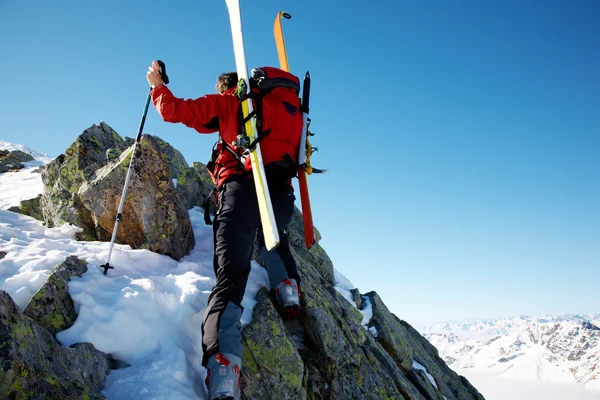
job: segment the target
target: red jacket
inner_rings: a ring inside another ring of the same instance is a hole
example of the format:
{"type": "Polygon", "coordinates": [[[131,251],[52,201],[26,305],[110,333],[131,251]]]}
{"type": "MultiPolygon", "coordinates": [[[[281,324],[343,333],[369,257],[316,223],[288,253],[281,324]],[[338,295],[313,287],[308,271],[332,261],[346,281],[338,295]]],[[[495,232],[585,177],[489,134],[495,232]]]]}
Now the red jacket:
{"type": "MultiPolygon", "coordinates": [[[[212,133],[219,131],[221,138],[229,144],[236,140],[239,130],[238,113],[240,103],[234,92],[235,87],[220,94],[209,94],[194,100],[178,98],[174,96],[167,86],[163,85],[152,90],[151,97],[154,105],[164,121],[174,123],[181,123],[203,134],[212,133]]],[[[212,177],[216,187],[220,187],[223,182],[229,177],[244,172],[239,166],[239,162],[231,152],[220,148],[219,154],[216,160],[212,177]]],[[[232,147],[236,152],[238,148],[232,147]]]]}

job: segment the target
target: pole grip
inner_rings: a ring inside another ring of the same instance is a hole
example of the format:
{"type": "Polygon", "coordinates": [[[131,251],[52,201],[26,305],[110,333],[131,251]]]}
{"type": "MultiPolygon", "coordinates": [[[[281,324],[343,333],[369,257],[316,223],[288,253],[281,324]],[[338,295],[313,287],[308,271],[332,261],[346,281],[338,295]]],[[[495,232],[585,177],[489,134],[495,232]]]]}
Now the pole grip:
{"type": "Polygon", "coordinates": [[[169,83],[169,79],[167,74],[166,71],[166,66],[164,62],[160,60],[157,60],[158,65],[159,64],[160,69],[159,73],[160,71],[161,78],[164,84],[168,84],[169,83]]]}

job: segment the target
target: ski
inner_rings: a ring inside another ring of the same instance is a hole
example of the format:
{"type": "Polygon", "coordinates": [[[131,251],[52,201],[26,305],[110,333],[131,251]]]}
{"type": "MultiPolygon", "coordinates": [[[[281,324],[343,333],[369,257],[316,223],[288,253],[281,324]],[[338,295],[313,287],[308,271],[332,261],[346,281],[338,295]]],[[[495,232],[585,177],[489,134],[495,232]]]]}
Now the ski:
{"type": "MultiPolygon", "coordinates": [[[[302,167],[298,167],[298,177],[303,219],[304,235],[307,250],[315,243],[315,234],[307,178],[307,173],[302,167]]],[[[282,18],[290,19],[291,15],[282,11],[277,16],[274,23],[274,35],[281,69],[289,72],[289,66],[283,33],[281,22],[282,18]]],[[[300,148],[299,164],[302,165],[306,157],[306,140],[308,132],[308,100],[310,84],[310,76],[307,72],[304,82],[304,87],[302,101],[303,118],[304,122],[300,148]]]]}
{"type": "MultiPolygon", "coordinates": [[[[279,237],[275,218],[268,187],[259,143],[250,154],[252,169],[258,200],[261,221],[266,247],[269,251],[278,246],[279,242],[279,237]]],[[[239,0],[226,0],[230,21],[237,73],[239,79],[245,81],[246,92],[250,91],[250,87],[248,79],[248,74],[242,28],[241,13],[239,0]]],[[[246,131],[251,143],[255,140],[257,135],[256,126],[256,119],[255,117],[249,118],[245,125],[246,131]]],[[[253,111],[253,105],[250,99],[246,98],[242,103],[242,110],[244,121],[253,111]]]]}

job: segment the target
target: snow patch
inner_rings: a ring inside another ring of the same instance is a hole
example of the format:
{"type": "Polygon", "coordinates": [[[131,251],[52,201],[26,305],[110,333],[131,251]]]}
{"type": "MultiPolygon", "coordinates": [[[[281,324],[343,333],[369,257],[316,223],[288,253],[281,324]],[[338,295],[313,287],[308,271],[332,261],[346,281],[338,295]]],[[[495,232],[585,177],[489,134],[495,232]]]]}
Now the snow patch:
{"type": "Polygon", "coordinates": [[[424,371],[427,377],[434,387],[439,390],[439,389],[436,382],[434,377],[430,374],[424,366],[413,359],[413,362],[412,367],[415,369],[419,369],[424,371]]]}

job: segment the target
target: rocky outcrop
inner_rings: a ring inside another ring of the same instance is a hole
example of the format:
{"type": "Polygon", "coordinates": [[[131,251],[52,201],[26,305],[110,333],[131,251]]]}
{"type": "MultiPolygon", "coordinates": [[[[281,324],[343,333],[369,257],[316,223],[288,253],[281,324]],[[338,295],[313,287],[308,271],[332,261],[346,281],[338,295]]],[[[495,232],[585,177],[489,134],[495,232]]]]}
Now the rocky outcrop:
{"type": "MultiPolygon", "coordinates": [[[[373,316],[367,326],[374,329],[377,342],[390,354],[399,367],[405,371],[412,369],[414,361],[426,367],[428,373],[434,377],[438,389],[448,400],[455,399],[459,400],[466,399],[484,399],[468,381],[451,370],[439,356],[438,350],[410,325],[406,322],[401,320],[389,311],[377,293],[370,292],[365,295],[370,301],[373,312],[373,316]]],[[[419,369],[418,374],[410,376],[411,381],[416,385],[428,386],[429,380],[424,378],[423,373],[419,369]]]]}
{"type": "MultiPolygon", "coordinates": [[[[303,241],[297,238],[293,250],[302,280],[302,302],[304,311],[298,321],[283,323],[274,308],[272,297],[264,291],[258,295],[252,322],[243,332],[244,346],[242,390],[244,399],[373,399],[442,400],[484,400],[483,396],[464,378],[451,371],[437,355],[437,351],[412,327],[389,312],[376,293],[372,292],[363,297],[355,290],[354,297],[360,296],[362,305],[371,304],[374,315],[366,328],[362,323],[363,315],[333,288],[333,265],[318,243],[309,250],[305,249],[303,241]]],[[[297,226],[290,235],[303,237],[297,226]]]]}
{"type": "Polygon", "coordinates": [[[32,319],[22,313],[7,293],[0,290],[0,399],[104,399],[100,394],[106,377],[110,371],[111,357],[97,350],[89,343],[80,343],[70,347],[65,347],[58,344],[52,334],[32,319]]]}
{"type": "Polygon", "coordinates": [[[77,314],[72,300],[68,293],[68,282],[72,276],[77,276],[81,277],[87,270],[87,262],[74,256],[70,256],[63,262],[55,267],[54,273],[50,275],[47,281],[32,298],[24,310],[24,314],[36,321],[53,335],[61,331],[71,327],[77,318],[77,314]]]}
{"type": "MultiPolygon", "coordinates": [[[[42,173],[44,192],[40,200],[40,206],[44,221],[49,228],[68,223],[81,227],[83,231],[77,234],[77,239],[110,241],[133,147],[133,140],[121,138],[110,126],[103,122],[84,131],[64,153],[48,164],[42,173]]],[[[119,227],[116,242],[129,245],[133,248],[144,248],[162,254],[168,255],[178,260],[190,252],[195,242],[186,206],[177,192],[172,181],[173,176],[188,168],[182,155],[161,139],[145,134],[137,147],[137,152],[119,227]]]]}
{"type": "Polygon", "coordinates": [[[92,177],[95,171],[104,165],[108,150],[122,152],[125,146],[123,139],[109,126],[103,122],[87,129],[68,147],[64,154],[60,155],[48,164],[42,172],[42,178],[44,185],[44,191],[40,203],[46,225],[50,227],[56,227],[68,222],[84,229],[80,234],[76,237],[81,240],[97,240],[91,213],[84,206],[79,196],[78,191],[81,185],[92,177]]]}
{"type": "MultiPolygon", "coordinates": [[[[122,213],[122,217],[115,242],[127,244],[134,248],[144,248],[158,253],[167,255],[177,260],[188,254],[195,245],[195,241],[188,212],[176,191],[170,175],[170,168],[162,156],[159,143],[154,137],[144,135],[137,147],[137,152],[122,213]]],[[[98,240],[110,241],[122,193],[123,185],[133,150],[133,146],[123,152],[118,160],[97,170],[89,181],[83,183],[77,193],[92,220],[95,236],[98,240]]]]}
{"type": "Polygon", "coordinates": [[[31,155],[19,150],[10,151],[6,150],[0,150],[0,173],[22,169],[24,167],[21,163],[26,162],[33,161],[34,159],[31,155]]]}

